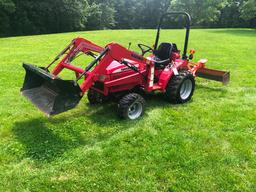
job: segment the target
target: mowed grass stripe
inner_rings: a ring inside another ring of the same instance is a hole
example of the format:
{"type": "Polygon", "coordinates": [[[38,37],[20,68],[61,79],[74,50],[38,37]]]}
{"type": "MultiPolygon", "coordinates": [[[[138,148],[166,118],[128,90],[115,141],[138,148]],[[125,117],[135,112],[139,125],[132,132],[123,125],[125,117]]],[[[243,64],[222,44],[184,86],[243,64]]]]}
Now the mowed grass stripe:
{"type": "MultiPolygon", "coordinates": [[[[255,59],[256,31],[248,29],[192,29],[189,47],[197,50],[195,61],[205,57],[209,60],[208,67],[227,70],[231,70],[231,84],[225,87],[218,83],[198,78],[195,94],[192,101],[184,105],[170,105],[158,94],[146,97],[148,107],[145,115],[137,121],[121,121],[116,117],[116,104],[90,107],[85,96],[76,109],[52,118],[47,118],[30,104],[25,98],[21,97],[19,90],[23,83],[24,73],[22,62],[32,63],[41,66],[47,65],[72,39],[78,36],[83,37],[103,46],[112,41],[118,42],[127,47],[132,41],[132,49],[139,52],[136,43],[144,43],[150,45],[154,44],[155,30],[145,30],[95,31],[33,36],[5,38],[0,39],[0,53],[1,57],[0,82],[0,191],[256,191],[256,185],[256,106],[255,59]]],[[[174,42],[178,44],[178,48],[182,50],[185,30],[163,30],[161,40],[174,42]]]]}

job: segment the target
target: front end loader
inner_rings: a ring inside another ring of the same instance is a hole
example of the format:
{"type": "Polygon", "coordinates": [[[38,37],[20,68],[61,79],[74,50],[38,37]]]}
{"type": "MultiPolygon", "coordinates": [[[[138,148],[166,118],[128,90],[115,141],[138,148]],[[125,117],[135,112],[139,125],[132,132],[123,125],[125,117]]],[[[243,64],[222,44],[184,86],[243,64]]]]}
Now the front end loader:
{"type": "Polygon", "coordinates": [[[207,60],[203,59],[195,63],[191,61],[195,52],[192,49],[189,56],[187,52],[190,28],[190,15],[184,12],[170,12],[162,16],[157,31],[154,48],[143,44],[138,45],[142,53],[139,54],[124,47],[116,43],[111,43],[103,47],[99,46],[88,40],[81,38],[76,38],[46,67],[39,67],[29,64],[23,64],[26,74],[23,86],[21,90],[22,95],[29,99],[35,106],[49,116],[56,115],[76,107],[86,92],[88,92],[88,99],[91,104],[100,104],[111,98],[118,101],[118,113],[120,117],[133,120],[138,118],[145,112],[145,100],[142,95],[156,91],[162,92],[167,100],[173,103],[186,103],[192,98],[195,87],[195,78],[199,77],[222,82],[224,84],[228,84],[230,77],[229,72],[210,69],[205,68],[207,60]],[[169,15],[183,15],[186,19],[186,34],[183,52],[181,53],[176,44],[168,42],[163,42],[159,45],[160,30],[163,19],[169,15]],[[84,69],[72,64],[81,54],[92,57],[93,61],[84,69]],[[74,79],[70,80],[60,79],[60,73],[65,70],[69,70],[74,72],[74,79]],[[54,65],[59,60],[60,60],[51,72],[50,67],[54,65]],[[149,56],[145,57],[148,52],[149,56]]]}

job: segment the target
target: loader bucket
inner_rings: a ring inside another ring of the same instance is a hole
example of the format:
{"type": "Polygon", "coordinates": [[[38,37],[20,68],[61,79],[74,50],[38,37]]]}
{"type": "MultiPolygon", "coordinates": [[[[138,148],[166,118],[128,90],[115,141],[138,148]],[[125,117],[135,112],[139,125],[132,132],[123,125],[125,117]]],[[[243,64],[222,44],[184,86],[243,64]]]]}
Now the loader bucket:
{"type": "Polygon", "coordinates": [[[34,105],[49,116],[58,114],[64,112],[73,108],[77,105],[82,98],[83,94],[79,86],[74,81],[70,80],[63,80],[51,74],[44,68],[39,68],[33,65],[27,64],[22,64],[26,71],[26,74],[23,86],[21,90],[22,95],[29,99],[34,105]]]}
{"type": "Polygon", "coordinates": [[[230,72],[216,70],[212,69],[202,68],[200,69],[196,72],[196,74],[197,76],[203,78],[215,81],[221,82],[225,85],[227,85],[230,81],[230,72]]]}

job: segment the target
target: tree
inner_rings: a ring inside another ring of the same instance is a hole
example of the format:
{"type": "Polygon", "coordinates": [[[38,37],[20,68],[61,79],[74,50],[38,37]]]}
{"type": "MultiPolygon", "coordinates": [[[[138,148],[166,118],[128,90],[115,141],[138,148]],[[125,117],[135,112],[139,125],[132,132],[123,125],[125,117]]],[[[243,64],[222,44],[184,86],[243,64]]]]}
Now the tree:
{"type": "Polygon", "coordinates": [[[141,27],[146,28],[156,28],[157,25],[162,14],[164,14],[169,8],[170,4],[170,0],[157,0],[159,1],[153,0],[142,0],[142,8],[140,11],[140,16],[137,18],[138,20],[142,25],[141,27]]]}
{"type": "MultiPolygon", "coordinates": [[[[146,28],[155,28],[161,15],[168,10],[171,11],[186,11],[190,13],[192,17],[192,26],[203,27],[251,27],[256,25],[256,0],[42,0],[0,0],[0,35],[16,35],[31,34],[52,33],[73,31],[103,29],[110,29],[114,28],[121,29],[146,28]]],[[[173,16],[168,22],[163,22],[163,27],[169,28],[173,26],[178,27],[184,26],[183,20],[173,16]]]]}
{"type": "Polygon", "coordinates": [[[117,28],[123,28],[127,29],[132,28],[155,28],[158,22],[160,15],[161,15],[168,10],[170,4],[170,0],[128,0],[130,1],[124,0],[116,0],[115,3],[115,7],[116,13],[115,17],[117,22],[118,23],[117,28]]]}
{"type": "Polygon", "coordinates": [[[181,10],[186,11],[190,13],[193,19],[193,23],[194,25],[203,26],[209,26],[214,23],[217,22],[221,14],[221,9],[226,6],[227,1],[225,0],[177,0],[173,0],[171,6],[173,10],[181,10]]]}
{"type": "Polygon", "coordinates": [[[0,34],[4,34],[8,33],[8,32],[10,29],[10,21],[9,14],[13,13],[15,10],[15,5],[12,0],[0,0],[0,27],[1,25],[0,30],[0,34]]]}
{"type": "Polygon", "coordinates": [[[116,24],[115,19],[115,15],[114,0],[89,0],[88,3],[89,3],[89,7],[88,20],[87,25],[89,29],[98,29],[113,28],[115,25],[116,24]]]}
{"type": "Polygon", "coordinates": [[[140,5],[141,2],[137,0],[128,0],[130,1],[124,0],[116,0],[114,5],[115,7],[116,12],[115,15],[115,19],[118,24],[117,23],[116,28],[121,29],[127,29],[134,28],[135,25],[137,25],[136,22],[135,18],[137,17],[139,10],[141,6],[140,5]]]}
{"type": "Polygon", "coordinates": [[[240,8],[243,0],[228,0],[225,7],[222,9],[221,10],[221,14],[219,20],[216,24],[215,26],[218,27],[236,27],[247,26],[247,22],[244,21],[240,16],[240,8]]]}
{"type": "Polygon", "coordinates": [[[244,1],[242,5],[240,10],[241,12],[241,16],[243,19],[248,21],[249,20],[255,19],[256,17],[256,0],[246,0],[248,1],[244,1]]]}
{"type": "Polygon", "coordinates": [[[22,0],[24,1],[17,0],[13,0],[16,6],[16,11],[10,15],[12,28],[12,32],[14,35],[21,34],[28,34],[51,33],[81,30],[85,29],[87,10],[88,5],[86,0],[54,0],[56,1],[48,0],[41,1],[39,0],[22,0]]]}

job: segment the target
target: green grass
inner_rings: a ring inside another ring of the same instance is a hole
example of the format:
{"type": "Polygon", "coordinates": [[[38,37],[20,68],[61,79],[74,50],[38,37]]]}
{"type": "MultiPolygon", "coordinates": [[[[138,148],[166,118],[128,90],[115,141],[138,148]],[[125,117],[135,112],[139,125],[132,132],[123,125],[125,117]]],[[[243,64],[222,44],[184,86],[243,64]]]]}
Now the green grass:
{"type": "MultiPolygon", "coordinates": [[[[192,101],[184,105],[172,105],[164,101],[160,95],[150,96],[147,100],[147,110],[143,118],[136,121],[123,121],[118,119],[116,115],[116,106],[112,104],[94,107],[89,106],[85,96],[77,108],[68,112],[52,118],[47,118],[20,95],[19,90],[23,83],[24,73],[22,62],[27,62],[39,65],[47,65],[55,55],[67,45],[72,38],[79,36],[89,39],[103,46],[109,42],[116,41],[126,46],[129,42],[133,42],[132,48],[137,51],[136,43],[143,43],[152,45],[155,31],[149,30],[79,32],[74,33],[7,38],[0,38],[0,54],[1,58],[0,77],[0,191],[171,191],[256,191],[256,84],[255,80],[256,48],[256,31],[247,29],[221,29],[217,30],[192,30],[191,35],[190,47],[197,50],[196,59],[205,58],[209,59],[208,68],[231,70],[231,84],[225,87],[218,83],[201,79],[197,80],[196,91],[192,101]]],[[[177,42],[182,49],[184,32],[180,30],[167,30],[162,33],[162,41],[168,41],[177,42]]]]}

